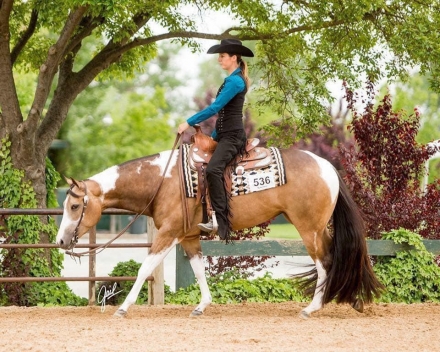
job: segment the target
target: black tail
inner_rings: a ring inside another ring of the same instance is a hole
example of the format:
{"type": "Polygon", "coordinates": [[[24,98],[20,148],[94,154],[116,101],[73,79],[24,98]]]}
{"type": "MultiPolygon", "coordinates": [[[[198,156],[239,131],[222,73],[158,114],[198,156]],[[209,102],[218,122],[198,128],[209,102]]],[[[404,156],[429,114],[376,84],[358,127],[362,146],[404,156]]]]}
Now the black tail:
{"type": "MultiPolygon", "coordinates": [[[[333,215],[333,238],[329,250],[328,265],[324,264],[327,272],[323,297],[323,304],[327,303],[334,300],[338,303],[354,303],[358,298],[366,303],[372,303],[374,296],[378,296],[384,287],[377,279],[371,265],[367,250],[364,223],[358,208],[340,175],[338,174],[340,187],[339,194],[335,209],[333,215]]],[[[302,285],[308,289],[307,292],[312,293],[317,281],[316,269],[302,275],[314,274],[308,278],[302,285]]]]}

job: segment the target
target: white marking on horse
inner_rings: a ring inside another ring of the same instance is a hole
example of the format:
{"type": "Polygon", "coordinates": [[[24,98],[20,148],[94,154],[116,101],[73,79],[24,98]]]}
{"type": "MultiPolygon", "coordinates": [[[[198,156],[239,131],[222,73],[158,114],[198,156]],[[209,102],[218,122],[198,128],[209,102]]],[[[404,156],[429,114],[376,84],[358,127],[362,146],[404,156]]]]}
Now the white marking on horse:
{"type": "Polygon", "coordinates": [[[200,288],[201,294],[201,301],[199,305],[194,310],[203,313],[206,307],[210,305],[212,301],[212,297],[207,282],[205,272],[205,267],[201,253],[200,255],[196,255],[190,259],[190,263],[200,288]]]}
{"type": "Polygon", "coordinates": [[[146,258],[142,264],[138,272],[137,278],[132,288],[126,298],[124,302],[119,309],[120,310],[127,312],[129,306],[135,303],[141,289],[146,279],[153,271],[164,259],[171,250],[171,249],[175,247],[179,240],[174,239],[170,246],[163,248],[163,250],[155,254],[148,254],[146,258]]]}
{"type": "Polygon", "coordinates": [[[330,191],[331,198],[332,202],[335,202],[338,196],[339,192],[339,181],[338,177],[336,173],[337,172],[331,163],[324,159],[308,151],[303,151],[315,159],[320,169],[320,175],[322,179],[326,182],[330,191]]]}
{"type": "Polygon", "coordinates": [[[318,234],[316,231],[315,231],[313,234],[314,238],[313,243],[315,251],[316,254],[318,250],[317,238],[318,234]]]}
{"type": "Polygon", "coordinates": [[[60,224],[56,239],[56,243],[59,244],[61,239],[64,237],[65,233],[68,233],[73,232],[75,227],[77,226],[78,220],[73,220],[68,211],[67,212],[67,207],[68,199],[71,195],[67,195],[63,205],[64,211],[63,209],[63,214],[61,224],[60,224]]]}
{"type": "Polygon", "coordinates": [[[324,294],[325,288],[325,284],[323,285],[326,279],[327,275],[326,271],[323,266],[320,260],[316,259],[315,263],[317,271],[318,277],[316,286],[314,296],[311,303],[303,310],[308,316],[313,312],[321,309],[323,305],[322,300],[324,294]]]}
{"type": "MultiPolygon", "coordinates": [[[[153,160],[147,160],[150,164],[155,166],[159,166],[160,170],[160,176],[162,176],[169,159],[172,151],[170,150],[159,153],[159,156],[153,160]]],[[[171,171],[176,164],[178,156],[178,152],[177,149],[174,153],[169,165],[167,171],[165,175],[166,178],[171,178],[171,171]]]]}
{"type": "Polygon", "coordinates": [[[116,182],[119,177],[119,167],[117,166],[113,166],[91,177],[90,180],[92,180],[98,183],[99,184],[103,194],[103,196],[108,192],[111,190],[116,188],[116,182]]]}

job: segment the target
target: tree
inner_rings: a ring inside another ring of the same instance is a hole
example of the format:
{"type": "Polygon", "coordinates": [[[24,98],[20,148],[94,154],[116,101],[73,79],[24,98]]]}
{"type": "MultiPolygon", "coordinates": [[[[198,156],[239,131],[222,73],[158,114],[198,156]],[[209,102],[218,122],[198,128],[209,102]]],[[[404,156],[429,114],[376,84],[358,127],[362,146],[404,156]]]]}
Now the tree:
{"type": "MultiPolygon", "coordinates": [[[[402,110],[408,112],[412,111],[416,106],[420,113],[420,127],[417,136],[417,142],[426,144],[440,139],[440,116],[439,112],[440,102],[440,98],[439,94],[429,90],[429,76],[423,76],[416,72],[404,82],[398,81],[390,87],[388,84],[381,88],[382,95],[386,95],[389,90],[393,96],[393,108],[395,111],[402,110]]],[[[432,182],[440,177],[440,161],[436,158],[429,162],[429,175],[428,182],[432,182]]]]}
{"type": "Polygon", "coordinates": [[[409,113],[413,111],[415,107],[419,110],[421,115],[419,132],[417,136],[417,141],[421,143],[427,143],[440,138],[440,116],[439,112],[440,102],[440,98],[439,94],[429,90],[429,86],[430,76],[423,76],[418,72],[414,72],[407,80],[403,81],[399,80],[392,85],[387,84],[381,87],[381,93],[385,95],[390,92],[393,97],[393,109],[396,111],[403,110],[409,113]]]}
{"type": "Polygon", "coordinates": [[[138,70],[156,55],[156,43],[166,40],[174,40],[195,50],[200,47],[199,39],[219,40],[230,37],[257,42],[258,61],[253,66],[261,72],[263,94],[260,103],[270,105],[286,123],[281,125],[295,128],[298,136],[310,132],[329,120],[321,101],[332,99],[324,83],[341,76],[351,83],[359,83],[359,75],[363,73],[375,81],[383,77],[405,76],[408,68],[419,64],[422,73],[431,72],[432,86],[438,90],[440,41],[438,41],[439,1],[363,1],[349,2],[312,0],[308,1],[286,0],[280,3],[259,0],[239,1],[214,0],[160,1],[66,0],[62,1],[44,0],[24,1],[0,0],[0,137],[9,136],[11,143],[11,158],[15,167],[24,170],[36,193],[39,206],[45,206],[46,192],[44,179],[46,155],[50,146],[66,119],[69,109],[77,96],[96,80],[105,80],[138,70]],[[228,12],[234,24],[221,33],[202,32],[197,19],[204,17],[208,10],[228,12]],[[33,72],[36,78],[33,99],[28,112],[20,100],[13,74],[24,71],[33,72]],[[94,54],[82,65],[78,59],[91,39],[101,41],[94,54]],[[382,55],[387,49],[391,55],[382,55]]]}
{"type": "Polygon", "coordinates": [[[66,134],[70,143],[68,163],[65,167],[64,174],[83,179],[99,172],[112,165],[118,164],[128,160],[159,152],[171,148],[173,141],[173,135],[169,125],[170,116],[165,111],[168,107],[163,88],[157,87],[150,98],[136,92],[131,92],[119,95],[117,90],[109,90],[99,106],[97,114],[88,114],[71,122],[71,127],[66,134]],[[115,107],[111,112],[99,113],[99,108],[107,110],[109,106],[115,107]],[[114,105],[112,100],[118,99],[121,109],[114,105]]]}
{"type": "Polygon", "coordinates": [[[158,55],[146,65],[145,72],[141,74],[137,74],[132,78],[127,77],[123,80],[112,80],[111,84],[107,82],[97,82],[91,87],[86,88],[77,98],[70,109],[66,120],[59,134],[60,138],[69,142],[69,149],[51,152],[51,158],[55,156],[54,164],[60,173],[78,178],[86,178],[112,165],[143,156],[153,154],[170,148],[176,134],[170,126],[175,115],[181,116],[183,112],[188,111],[189,101],[181,93],[184,76],[180,78],[172,58],[178,57],[180,48],[177,44],[161,43],[158,47],[158,55]]]}
{"type": "MultiPolygon", "coordinates": [[[[337,111],[333,112],[331,107],[328,108],[328,113],[331,119],[331,124],[320,126],[319,130],[307,136],[305,136],[293,144],[296,148],[309,151],[327,160],[338,170],[342,170],[343,168],[340,159],[340,150],[341,146],[348,148],[352,146],[354,142],[352,137],[346,130],[349,117],[349,111],[343,108],[343,99],[340,98],[337,111]]],[[[260,144],[263,145],[274,144],[276,145],[282,142],[273,139],[269,140],[263,131],[256,134],[256,137],[260,138],[260,144]]],[[[273,122],[274,127],[279,127],[279,122],[273,122]]],[[[294,135],[292,139],[296,139],[294,135]]]]}
{"type": "Polygon", "coordinates": [[[385,95],[377,106],[373,104],[375,97],[374,86],[370,83],[367,88],[367,97],[361,98],[365,106],[362,113],[358,113],[355,108],[360,98],[347,88],[347,98],[348,106],[353,114],[353,119],[348,129],[354,134],[355,145],[349,149],[341,147],[342,161],[346,172],[345,177],[346,182],[362,212],[366,225],[367,236],[371,238],[380,238],[382,233],[403,228],[417,233],[426,238],[439,239],[439,226],[438,205],[440,201],[440,179],[429,185],[424,189],[420,186],[421,180],[425,172],[424,164],[429,157],[439,151],[438,147],[419,144],[416,139],[420,121],[420,114],[416,109],[412,115],[407,115],[402,111],[393,111],[390,94],[385,95]]]}

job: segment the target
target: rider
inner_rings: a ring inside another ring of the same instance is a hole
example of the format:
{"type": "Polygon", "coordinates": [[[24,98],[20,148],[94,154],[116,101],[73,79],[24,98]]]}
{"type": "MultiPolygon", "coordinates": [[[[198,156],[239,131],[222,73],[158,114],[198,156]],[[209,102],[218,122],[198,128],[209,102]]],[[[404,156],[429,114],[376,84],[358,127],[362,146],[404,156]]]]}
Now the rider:
{"type": "MultiPolygon", "coordinates": [[[[210,48],[207,53],[211,54],[218,53],[218,61],[221,67],[229,73],[220,87],[215,100],[210,106],[192,116],[178,127],[178,133],[182,134],[188,127],[199,123],[218,113],[218,118],[213,132],[211,136],[218,144],[206,169],[206,175],[211,203],[218,225],[218,235],[223,240],[229,238],[230,230],[230,217],[228,201],[228,195],[224,187],[224,171],[229,163],[239,154],[244,154],[247,138],[244,130],[243,117],[243,109],[244,101],[249,85],[247,63],[243,61],[242,56],[253,57],[254,53],[237,39],[226,39],[210,48]]],[[[197,225],[204,232],[213,232],[214,228],[212,217],[208,223],[201,223],[197,225]]]]}

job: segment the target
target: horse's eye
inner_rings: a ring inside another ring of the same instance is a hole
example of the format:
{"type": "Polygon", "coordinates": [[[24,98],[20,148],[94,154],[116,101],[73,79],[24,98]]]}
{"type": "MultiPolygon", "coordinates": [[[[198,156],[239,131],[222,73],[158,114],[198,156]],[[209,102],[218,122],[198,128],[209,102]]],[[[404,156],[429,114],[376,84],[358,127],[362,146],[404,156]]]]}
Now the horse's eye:
{"type": "Polygon", "coordinates": [[[77,210],[79,208],[79,204],[75,204],[71,206],[72,211],[73,210],[77,210]]]}

